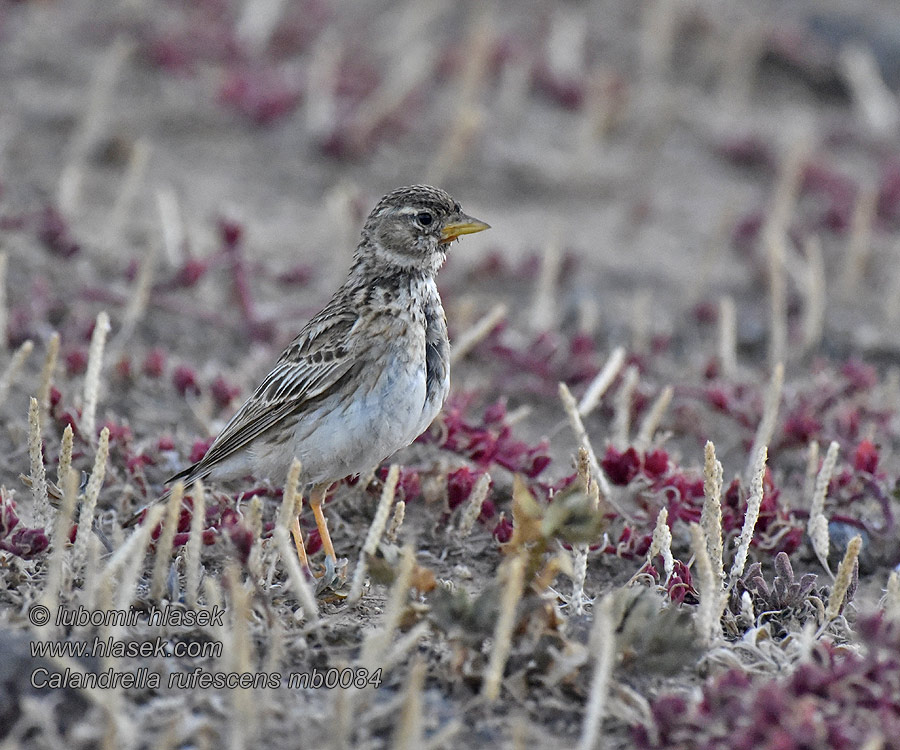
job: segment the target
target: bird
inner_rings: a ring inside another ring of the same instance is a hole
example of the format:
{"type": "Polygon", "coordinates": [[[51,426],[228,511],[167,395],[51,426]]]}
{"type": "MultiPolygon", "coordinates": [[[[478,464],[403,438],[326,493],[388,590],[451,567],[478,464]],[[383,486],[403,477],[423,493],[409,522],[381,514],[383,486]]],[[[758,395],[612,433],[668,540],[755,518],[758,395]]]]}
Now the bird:
{"type": "MultiPolygon", "coordinates": [[[[282,353],[274,367],[232,417],[200,460],[170,478],[166,483],[225,482],[251,476],[273,480],[285,477],[294,458],[302,463],[300,481],[312,509],[328,563],[337,561],[321,503],[334,482],[372,469],[423,434],[440,411],[450,390],[450,350],[446,317],[435,280],[454,239],[489,229],[490,225],[463,212],[459,203],[441,188],[415,184],[388,192],[368,214],[346,279],[319,313],[312,317],[282,353]]],[[[290,527],[302,566],[310,569],[297,517],[290,527]]]]}

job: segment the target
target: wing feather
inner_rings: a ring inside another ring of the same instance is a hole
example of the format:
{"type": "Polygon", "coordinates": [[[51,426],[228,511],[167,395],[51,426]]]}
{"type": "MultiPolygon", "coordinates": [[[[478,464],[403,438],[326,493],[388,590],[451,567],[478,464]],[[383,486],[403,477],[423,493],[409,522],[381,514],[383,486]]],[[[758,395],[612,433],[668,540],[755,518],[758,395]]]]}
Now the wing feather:
{"type": "Polygon", "coordinates": [[[351,342],[366,343],[350,334],[360,321],[356,312],[341,305],[329,305],[309,322],[283,353],[275,367],[263,380],[254,393],[235,414],[212,444],[203,459],[178,476],[203,477],[217,464],[241,450],[292,413],[301,412],[318,399],[328,394],[334,386],[354,368],[359,356],[351,342]]]}

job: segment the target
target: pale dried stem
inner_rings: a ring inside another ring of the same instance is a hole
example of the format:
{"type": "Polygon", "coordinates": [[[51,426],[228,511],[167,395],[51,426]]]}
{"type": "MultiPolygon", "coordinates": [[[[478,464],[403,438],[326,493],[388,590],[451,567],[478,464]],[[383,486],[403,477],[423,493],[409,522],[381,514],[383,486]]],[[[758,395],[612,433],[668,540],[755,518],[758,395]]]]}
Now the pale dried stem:
{"type": "Polygon", "coordinates": [[[629,445],[629,435],[631,420],[631,411],[639,375],[637,368],[633,365],[626,368],[619,391],[616,395],[613,423],[613,442],[618,448],[623,449],[629,445]]]}
{"type": "Polygon", "coordinates": [[[734,377],[737,371],[737,323],[735,302],[731,296],[722,296],[719,303],[718,340],[718,358],[721,374],[725,379],[734,377]]]}
{"type": "Polygon", "coordinates": [[[713,571],[719,582],[720,587],[724,585],[725,578],[723,551],[721,499],[723,484],[723,466],[717,459],[714,444],[708,440],[705,447],[704,480],[704,503],[701,513],[700,525],[704,535],[707,554],[713,571]]]}
{"type": "Polygon", "coordinates": [[[844,264],[840,280],[840,289],[843,296],[848,297],[859,292],[859,287],[865,273],[866,266],[871,255],[871,242],[872,228],[877,208],[877,191],[870,189],[860,190],[854,209],[847,249],[844,255],[844,264]]]}
{"type": "Polygon", "coordinates": [[[490,703],[499,697],[500,686],[504,669],[512,646],[512,637],[516,619],[516,609],[522,593],[526,560],[524,554],[520,553],[501,564],[498,574],[501,585],[501,595],[500,608],[493,635],[493,643],[482,687],[481,696],[490,703]]]}
{"type": "Polygon", "coordinates": [[[490,486],[491,476],[486,472],[480,476],[472,490],[468,499],[460,520],[458,530],[459,534],[459,538],[464,539],[469,536],[481,512],[482,506],[487,496],[490,486]]]}
{"type": "Polygon", "coordinates": [[[404,691],[404,696],[397,725],[392,744],[393,750],[420,750],[423,740],[423,694],[427,665],[421,657],[417,656],[412,664],[404,691]]]}
{"type": "Polygon", "coordinates": [[[479,105],[487,79],[490,60],[495,35],[492,15],[489,5],[472,14],[463,46],[464,54],[458,89],[453,96],[455,115],[441,140],[437,154],[428,172],[431,177],[432,184],[441,184],[467,156],[470,144],[481,128],[484,118],[482,109],[479,105]]]}
{"type": "Polygon", "coordinates": [[[667,522],[668,512],[667,508],[663,507],[659,511],[656,522],[647,556],[647,563],[651,565],[657,554],[662,556],[667,581],[674,572],[674,558],[671,550],[672,534],[667,522]]]}
{"type": "Polygon", "coordinates": [[[581,417],[585,417],[596,408],[603,396],[612,384],[626,361],[626,350],[621,346],[615,348],[610,354],[603,368],[591,382],[588,386],[581,400],[578,405],[577,412],[581,417]]]}
{"type": "Polygon", "coordinates": [[[150,298],[159,258],[159,251],[157,246],[154,242],[143,256],[139,266],[137,276],[121,319],[121,326],[111,345],[111,359],[118,359],[120,351],[129,344],[133,337],[135,329],[145,314],[150,298]]]}
{"type": "Polygon", "coordinates": [[[770,330],[768,360],[771,367],[786,361],[788,328],[787,315],[787,279],[785,271],[786,250],[784,233],[780,231],[771,231],[766,236],[770,306],[770,330]]]}
{"type": "Polygon", "coordinates": [[[48,496],[48,488],[42,450],[42,438],[40,418],[40,409],[37,399],[32,397],[30,401],[28,421],[29,426],[28,445],[30,464],[30,474],[33,503],[32,516],[34,523],[39,526],[45,527],[53,515],[48,496]]]}
{"type": "Polygon", "coordinates": [[[143,182],[149,160],[150,147],[146,139],[140,138],[133,143],[125,173],[111,210],[107,219],[104,235],[106,248],[111,251],[118,251],[122,241],[122,231],[126,219],[131,213],[132,207],[143,182]]]}
{"type": "Polygon", "coordinates": [[[42,597],[42,603],[50,609],[52,614],[50,622],[55,622],[56,614],[65,577],[65,554],[70,530],[72,525],[78,492],[78,476],[76,472],[70,470],[61,481],[60,486],[63,493],[62,503],[58,509],[54,523],[52,541],[53,547],[47,567],[47,576],[42,597]]]}
{"type": "Polygon", "coordinates": [[[861,535],[856,535],[849,542],[844,556],[839,566],[834,582],[833,589],[829,596],[826,608],[826,620],[830,621],[837,617],[841,609],[848,589],[852,581],[854,568],[857,562],[862,543],[861,535]]]}
{"type": "Polygon", "coordinates": [[[107,336],[110,330],[110,323],[108,315],[105,311],[101,311],[97,316],[90,344],[84,383],[83,406],[81,422],[82,432],[87,439],[93,442],[95,438],[96,411],[98,403],[104,349],[107,336]]]}
{"type": "Polygon", "coordinates": [[[165,507],[161,505],[153,505],[148,509],[146,517],[143,522],[113,554],[102,572],[103,586],[112,586],[113,579],[121,569],[122,573],[115,588],[116,592],[115,605],[116,609],[128,609],[135,597],[139,578],[143,570],[144,557],[153,531],[164,513],[165,507]]]}
{"type": "Polygon", "coordinates": [[[165,515],[161,532],[156,542],[156,552],[152,574],[150,596],[156,600],[160,600],[165,592],[167,575],[169,570],[172,551],[184,494],[184,484],[180,480],[173,487],[167,502],[165,515]]]}
{"type": "MultiPolygon", "coordinates": [[[[228,565],[225,574],[226,586],[231,600],[228,636],[230,670],[239,674],[253,672],[252,648],[249,630],[250,610],[249,595],[242,583],[240,574],[234,563],[228,565]]],[[[256,730],[256,714],[253,703],[253,691],[246,689],[231,690],[232,708],[230,719],[229,747],[233,750],[238,750],[250,746],[255,746],[253,740],[256,730]]]]}
{"type": "MultiPolygon", "coordinates": [[[[109,454],[109,429],[105,426],[100,434],[91,475],[86,486],[79,516],[78,527],[73,553],[73,567],[76,572],[80,572],[84,565],[87,547],[87,540],[93,532],[94,516],[99,495],[105,475],[107,461],[109,454]]],[[[92,575],[94,571],[85,571],[85,576],[92,575]]]]}
{"type": "Polygon", "coordinates": [[[507,315],[508,310],[505,304],[499,303],[469,329],[461,334],[451,349],[451,364],[460,361],[490,333],[507,315]]]}
{"type": "Polygon", "coordinates": [[[66,215],[71,215],[76,208],[80,197],[81,185],[85,167],[91,149],[100,137],[105,126],[110,107],[110,102],[121,68],[134,46],[123,37],[118,35],[109,46],[106,52],[102,55],[93,71],[87,97],[85,110],[68,146],[67,162],[60,177],[57,201],[61,211],[66,215]]]}
{"type": "Polygon", "coordinates": [[[299,459],[293,458],[288,471],[286,482],[283,492],[282,503],[280,507],[279,520],[279,526],[286,529],[290,527],[296,517],[300,514],[302,502],[302,497],[298,491],[299,479],[302,469],[302,465],[299,459]]]}
{"type": "Polygon", "coordinates": [[[262,535],[263,526],[262,517],[262,500],[258,495],[251,499],[246,517],[246,523],[251,532],[253,540],[247,564],[248,568],[253,576],[258,579],[261,575],[261,568],[262,562],[261,557],[262,535]]]}
{"type": "Polygon", "coordinates": [[[185,595],[187,607],[191,609],[197,609],[201,574],[201,552],[203,544],[203,532],[205,524],[205,490],[202,480],[198,479],[194,482],[192,494],[193,503],[189,537],[184,549],[185,575],[185,595]]]}
{"type": "Polygon", "coordinates": [[[763,484],[766,466],[767,449],[764,445],[757,453],[751,472],[750,492],[742,528],[739,536],[737,549],[730,573],[729,587],[733,587],[743,573],[746,563],[750,544],[758,517],[764,491],[763,484]]]}
{"type": "Polygon", "coordinates": [[[828,521],[824,513],[824,507],[830,481],[836,465],[839,451],[839,444],[835,441],[831,441],[822,464],[817,476],[811,501],[807,529],[815,554],[826,571],[833,576],[828,561],[830,549],[830,543],[828,521]]]}
{"type": "Polygon", "coordinates": [[[568,602],[574,615],[582,615],[584,611],[585,598],[584,591],[584,586],[586,579],[589,548],[588,545],[582,544],[574,545],[574,559],[572,564],[573,572],[572,583],[573,581],[572,594],[568,602]]]}
{"type": "Polygon", "coordinates": [[[883,601],[883,608],[886,618],[892,622],[896,622],[900,621],[900,571],[895,570],[890,573],[887,583],[886,592],[883,601]]]}
{"type": "Polygon", "coordinates": [[[601,735],[602,723],[606,709],[606,704],[615,658],[615,637],[613,611],[613,598],[611,594],[607,594],[594,609],[594,619],[589,640],[590,650],[594,657],[594,668],[577,750],[595,750],[601,735]]]}
{"type": "Polygon", "coordinates": [[[273,531],[273,536],[281,559],[287,573],[289,581],[296,597],[311,623],[314,624],[318,623],[318,609],[312,588],[307,581],[299,563],[296,552],[290,542],[288,528],[280,523],[273,531]]]}
{"type": "MultiPolygon", "coordinates": [[[[0,254],[0,354],[4,353],[8,347],[8,340],[6,334],[8,323],[7,277],[8,267],[8,253],[3,250],[0,254]]],[[[1,404],[3,399],[0,399],[1,404]]]]}
{"type": "MultiPolygon", "coordinates": [[[[33,341],[27,340],[20,345],[12,356],[7,366],[0,377],[0,406],[5,402],[13,382],[29,356],[33,350],[33,341]]],[[[5,335],[0,337],[5,340],[5,335]]]]}
{"type": "Polygon", "coordinates": [[[628,321],[630,325],[631,333],[632,350],[638,352],[645,352],[649,350],[651,326],[650,312],[653,300],[653,295],[648,289],[637,290],[632,299],[632,306],[628,321]]]}
{"type": "Polygon", "coordinates": [[[885,292],[881,295],[884,315],[887,324],[896,325],[900,320],[900,238],[891,245],[891,255],[886,272],[888,277],[885,292]]]}
{"type": "Polygon", "coordinates": [[[383,619],[380,627],[369,634],[363,643],[359,663],[361,667],[371,670],[381,667],[403,614],[408,597],[415,563],[415,553],[413,547],[407,543],[402,550],[399,566],[385,606],[383,619]]]}
{"type": "Polygon", "coordinates": [[[580,445],[586,452],[592,477],[597,483],[601,494],[610,502],[611,489],[605,475],[602,471],[582,420],[574,398],[565,383],[559,382],[559,394],[573,431],[580,445]]]}
{"type": "Polygon", "coordinates": [[[671,402],[674,392],[672,386],[666,386],[660,393],[641,423],[636,440],[636,448],[646,451],[651,446],[655,434],[661,421],[671,402]]]}
{"type": "Polygon", "coordinates": [[[763,414],[755,435],[745,476],[747,483],[751,482],[755,475],[755,468],[760,450],[765,447],[771,442],[777,422],[784,380],[784,366],[780,362],[775,364],[764,398],[763,414]]]}
{"type": "Polygon", "coordinates": [[[804,289],[805,303],[803,307],[801,328],[802,332],[802,349],[804,353],[808,353],[815,349],[821,343],[824,331],[825,316],[827,299],[826,294],[826,277],[821,242],[817,236],[809,236],[804,244],[804,248],[807,262],[804,280],[804,289]]]}
{"type": "Polygon", "coordinates": [[[707,552],[707,544],[704,532],[698,524],[690,524],[690,530],[694,555],[694,567],[699,590],[700,601],[695,620],[701,638],[704,644],[709,645],[720,631],[719,619],[724,598],[720,582],[707,552]]]}
{"type": "Polygon", "coordinates": [[[58,353],[60,344],[60,336],[58,332],[54,332],[48,341],[46,353],[40,376],[40,383],[37,396],[39,404],[44,412],[49,411],[50,405],[50,396],[54,373],[58,357],[58,353]]]}
{"type": "Polygon", "coordinates": [[[880,64],[870,48],[856,43],[848,43],[843,46],[838,57],[840,71],[851,92],[855,105],[862,119],[876,136],[895,140],[900,122],[900,106],[895,95],[883,80],[880,64]]]}
{"type": "Polygon", "coordinates": [[[251,51],[257,55],[263,55],[274,31],[276,30],[283,16],[285,8],[288,4],[287,0],[245,0],[240,16],[235,27],[236,37],[251,51]]]}
{"type": "Polygon", "coordinates": [[[177,194],[169,184],[156,190],[156,202],[162,236],[162,242],[166,255],[167,262],[173,266],[178,266],[183,262],[185,253],[185,229],[177,194]]]}
{"type": "Polygon", "coordinates": [[[814,495],[818,472],[820,468],[819,465],[820,449],[819,444],[816,440],[810,440],[807,450],[807,456],[804,483],[803,497],[812,499],[814,495]]]}
{"type": "Polygon", "coordinates": [[[545,248],[541,256],[541,264],[531,307],[530,325],[533,329],[539,331],[555,330],[557,324],[558,295],[557,291],[562,261],[562,254],[559,244],[555,241],[551,241],[545,248]]]}
{"type": "Polygon", "coordinates": [[[395,506],[388,529],[386,533],[386,540],[392,544],[396,543],[397,538],[405,517],[406,502],[402,500],[398,500],[395,506]]]}
{"type": "Polygon", "coordinates": [[[357,601],[361,597],[367,566],[367,558],[375,553],[388,520],[394,499],[399,476],[400,467],[396,464],[391,464],[383,487],[379,504],[360,553],[348,598],[349,603],[357,601]]]}

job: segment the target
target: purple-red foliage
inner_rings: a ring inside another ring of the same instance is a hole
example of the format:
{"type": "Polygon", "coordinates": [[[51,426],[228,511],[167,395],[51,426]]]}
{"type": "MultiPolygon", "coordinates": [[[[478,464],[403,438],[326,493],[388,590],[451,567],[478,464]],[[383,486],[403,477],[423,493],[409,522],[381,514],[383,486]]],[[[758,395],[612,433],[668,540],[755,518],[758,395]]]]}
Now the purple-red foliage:
{"type": "Polygon", "coordinates": [[[27,528],[19,526],[20,520],[17,515],[15,502],[4,493],[0,493],[0,550],[7,552],[24,559],[31,559],[45,550],[49,546],[49,541],[44,530],[39,528],[27,528]]]}
{"type": "Polygon", "coordinates": [[[180,395],[185,396],[190,392],[195,395],[200,394],[200,388],[197,382],[195,371],[190,367],[186,365],[178,365],[173,373],[172,380],[174,386],[180,395]]]}
{"type": "Polygon", "coordinates": [[[642,750],[857,750],[874,737],[879,737],[879,747],[891,750],[900,749],[900,627],[878,615],[860,618],[858,630],[868,647],[862,654],[838,649],[827,643],[819,643],[814,649],[809,662],[799,665],[788,678],[752,678],[742,670],[734,669],[706,681],[702,689],[702,700],[693,700],[675,695],[664,695],[654,700],[651,709],[651,726],[640,725],[632,728],[633,742],[642,750]]]}
{"type": "Polygon", "coordinates": [[[68,223],[61,213],[54,207],[49,205],[44,207],[37,217],[37,236],[39,240],[50,252],[63,258],[69,258],[79,252],[80,246],[72,237],[70,228],[68,223]]]}
{"type": "MultiPolygon", "coordinates": [[[[397,498],[403,500],[408,503],[419,498],[421,494],[421,481],[418,471],[401,465],[399,471],[399,475],[395,493],[397,498]]],[[[385,481],[389,472],[389,466],[381,466],[376,474],[381,481],[385,481]]]]}
{"type": "Polygon", "coordinates": [[[242,67],[228,72],[218,94],[218,99],[220,103],[233,109],[258,125],[269,125],[293,112],[299,103],[302,93],[302,88],[297,82],[289,80],[283,72],[270,67],[242,67]]]}
{"type": "Polygon", "coordinates": [[[195,463],[201,460],[209,449],[213,442],[214,438],[210,438],[194,442],[190,454],[189,459],[191,463],[195,463]]]}
{"type": "Polygon", "coordinates": [[[155,347],[148,352],[142,365],[142,372],[149,377],[156,378],[161,377],[165,370],[166,362],[166,354],[161,348],[155,347]]]}
{"type": "Polygon", "coordinates": [[[501,516],[498,522],[495,526],[492,533],[493,537],[501,544],[507,543],[511,540],[513,533],[513,525],[511,521],[507,519],[504,513],[501,513],[501,516]]]}
{"type": "Polygon", "coordinates": [[[240,388],[230,384],[220,375],[215,378],[210,386],[210,390],[217,406],[221,409],[227,407],[231,402],[240,392],[240,388]]]}
{"type": "Polygon", "coordinates": [[[551,460],[547,452],[548,444],[544,440],[533,447],[512,437],[512,429],[506,422],[506,406],[501,400],[486,409],[480,424],[469,421],[464,414],[471,399],[463,398],[450,398],[441,417],[442,430],[426,432],[419,440],[438,444],[443,449],[462,455],[475,463],[482,471],[491,471],[491,465],[496,464],[532,479],[541,474],[547,467],[551,460]]]}

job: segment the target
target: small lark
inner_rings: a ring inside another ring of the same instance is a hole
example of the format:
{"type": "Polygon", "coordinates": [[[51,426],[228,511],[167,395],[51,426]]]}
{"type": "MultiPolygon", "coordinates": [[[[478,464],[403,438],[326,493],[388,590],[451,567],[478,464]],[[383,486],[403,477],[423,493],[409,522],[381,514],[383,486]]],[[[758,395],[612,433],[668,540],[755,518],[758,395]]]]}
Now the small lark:
{"type": "MultiPolygon", "coordinates": [[[[327,556],[334,562],[335,554],[321,506],[328,486],[344,477],[368,471],[425,431],[442,407],[449,390],[449,345],[445,315],[435,280],[451,242],[462,235],[487,230],[489,225],[463,213],[458,202],[441,189],[419,185],[397,189],[383,197],[367,217],[348,277],[321,312],[314,316],[285,350],[276,365],[213,442],[203,459],[168,480],[184,480],[186,487],[196,479],[225,481],[250,475],[275,480],[284,478],[294,456],[302,462],[301,483],[309,489],[309,499],[327,556]]],[[[302,563],[308,566],[297,520],[291,527],[302,563]]]]}

